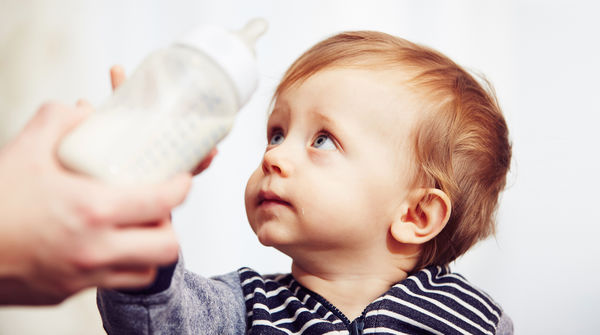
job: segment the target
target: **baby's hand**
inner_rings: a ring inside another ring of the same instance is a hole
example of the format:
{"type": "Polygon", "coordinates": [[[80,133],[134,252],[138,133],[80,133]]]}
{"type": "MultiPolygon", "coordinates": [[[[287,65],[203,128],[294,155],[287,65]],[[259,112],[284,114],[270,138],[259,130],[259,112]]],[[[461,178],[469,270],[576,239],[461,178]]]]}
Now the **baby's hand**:
{"type": "MultiPolygon", "coordinates": [[[[111,67],[110,72],[111,81],[112,89],[114,90],[118,87],[124,82],[126,77],[125,72],[123,67],[119,65],[115,65],[111,67]]],[[[193,175],[197,175],[203,171],[210,166],[211,162],[218,152],[216,148],[213,148],[203,160],[191,171],[193,175]]]]}

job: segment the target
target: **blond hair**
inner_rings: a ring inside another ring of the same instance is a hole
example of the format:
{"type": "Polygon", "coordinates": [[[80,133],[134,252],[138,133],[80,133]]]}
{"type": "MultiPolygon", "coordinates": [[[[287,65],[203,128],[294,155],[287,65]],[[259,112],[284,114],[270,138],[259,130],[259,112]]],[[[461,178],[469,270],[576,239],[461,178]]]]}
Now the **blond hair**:
{"type": "Polygon", "coordinates": [[[477,242],[495,232],[495,215],[499,194],[504,189],[511,156],[511,146],[508,139],[508,130],[492,88],[486,81],[487,90],[466,71],[441,53],[426,47],[384,33],[367,31],[341,33],[320,42],[307,51],[294,62],[285,74],[274,95],[274,100],[286,89],[303,81],[320,70],[337,66],[347,66],[371,69],[400,69],[409,77],[404,82],[416,93],[424,113],[412,134],[415,169],[414,180],[415,186],[438,188],[448,195],[452,204],[451,217],[441,233],[423,245],[415,270],[430,265],[444,265],[450,263],[465,252],[477,242]]]}

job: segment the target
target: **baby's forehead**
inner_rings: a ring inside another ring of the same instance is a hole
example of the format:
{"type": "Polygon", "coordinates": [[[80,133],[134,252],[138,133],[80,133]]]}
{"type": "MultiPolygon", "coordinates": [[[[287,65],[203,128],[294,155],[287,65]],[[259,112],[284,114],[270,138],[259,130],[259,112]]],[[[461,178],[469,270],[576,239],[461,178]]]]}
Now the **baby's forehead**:
{"type": "Polygon", "coordinates": [[[290,111],[316,114],[318,118],[342,122],[346,119],[361,119],[368,126],[375,121],[377,128],[395,128],[399,125],[413,124],[419,114],[419,98],[407,81],[407,76],[401,71],[386,69],[371,69],[348,67],[341,68],[337,67],[322,70],[287,87],[282,88],[274,102],[273,111],[286,113],[290,111]]]}

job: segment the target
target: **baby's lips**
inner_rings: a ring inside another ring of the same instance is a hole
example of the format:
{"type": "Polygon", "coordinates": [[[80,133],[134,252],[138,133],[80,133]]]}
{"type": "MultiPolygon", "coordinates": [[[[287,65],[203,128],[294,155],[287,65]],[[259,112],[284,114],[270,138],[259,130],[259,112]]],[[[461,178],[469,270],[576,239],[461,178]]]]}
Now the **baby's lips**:
{"type": "Polygon", "coordinates": [[[273,203],[278,203],[282,205],[288,206],[292,205],[285,199],[274,192],[269,190],[261,190],[258,195],[258,200],[257,202],[259,206],[266,202],[273,203]]]}

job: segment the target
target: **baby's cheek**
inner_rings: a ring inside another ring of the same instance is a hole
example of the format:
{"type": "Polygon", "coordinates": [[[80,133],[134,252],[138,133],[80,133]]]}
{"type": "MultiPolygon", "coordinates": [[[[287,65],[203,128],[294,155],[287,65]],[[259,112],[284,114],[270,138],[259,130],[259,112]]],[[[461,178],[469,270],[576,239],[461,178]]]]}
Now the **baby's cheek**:
{"type": "Polygon", "coordinates": [[[247,182],[244,195],[246,212],[248,217],[249,222],[251,220],[251,216],[255,209],[256,204],[256,200],[258,193],[258,183],[259,181],[258,168],[249,178],[248,182],[247,182]]]}
{"type": "Polygon", "coordinates": [[[334,164],[339,157],[333,153],[327,150],[318,150],[314,149],[309,151],[309,157],[312,162],[313,163],[318,166],[325,167],[334,164]]]}
{"type": "Polygon", "coordinates": [[[259,179],[260,179],[259,172],[260,167],[252,173],[249,178],[246,184],[245,193],[245,197],[246,201],[247,201],[249,197],[256,196],[259,179]]]}
{"type": "Polygon", "coordinates": [[[347,209],[344,192],[332,183],[328,183],[322,182],[317,189],[308,190],[308,187],[302,187],[307,189],[301,193],[304,194],[299,210],[298,210],[300,215],[317,221],[330,220],[344,214],[343,211],[347,209]]]}

